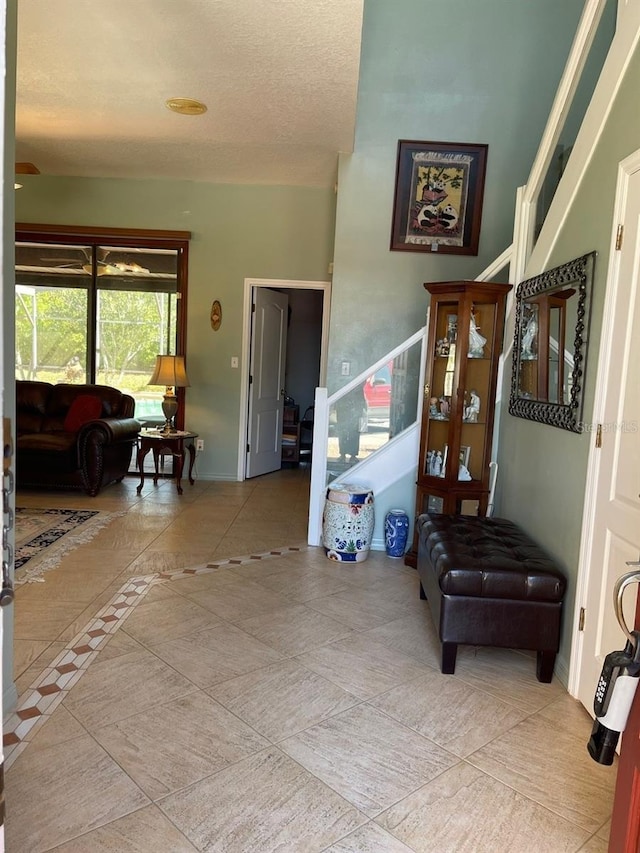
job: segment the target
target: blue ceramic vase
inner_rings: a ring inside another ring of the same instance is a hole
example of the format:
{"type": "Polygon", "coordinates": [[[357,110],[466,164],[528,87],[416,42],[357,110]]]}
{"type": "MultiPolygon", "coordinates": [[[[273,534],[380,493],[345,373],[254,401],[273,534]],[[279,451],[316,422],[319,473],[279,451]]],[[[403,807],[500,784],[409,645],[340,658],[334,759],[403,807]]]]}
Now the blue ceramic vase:
{"type": "Polygon", "coordinates": [[[401,509],[390,509],[385,516],[385,547],[387,555],[391,557],[398,558],[403,557],[406,549],[409,526],[409,519],[407,513],[401,509]]]}

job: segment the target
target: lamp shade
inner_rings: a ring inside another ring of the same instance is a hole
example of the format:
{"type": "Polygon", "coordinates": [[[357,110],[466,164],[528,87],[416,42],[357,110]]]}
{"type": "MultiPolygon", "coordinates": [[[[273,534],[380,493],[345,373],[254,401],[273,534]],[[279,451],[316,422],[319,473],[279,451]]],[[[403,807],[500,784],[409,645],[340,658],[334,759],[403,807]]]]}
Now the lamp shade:
{"type": "Polygon", "coordinates": [[[184,356],[170,355],[157,355],[156,360],[155,368],[152,376],[148,383],[150,385],[163,385],[167,387],[189,387],[190,383],[186,371],[184,360],[184,356]]]}

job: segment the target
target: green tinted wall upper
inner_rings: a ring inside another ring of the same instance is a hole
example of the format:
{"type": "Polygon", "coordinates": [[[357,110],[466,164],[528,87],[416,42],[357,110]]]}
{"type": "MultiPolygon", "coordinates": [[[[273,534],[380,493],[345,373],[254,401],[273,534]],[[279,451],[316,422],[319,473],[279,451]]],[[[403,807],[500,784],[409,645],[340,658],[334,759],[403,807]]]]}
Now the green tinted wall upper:
{"type": "Polygon", "coordinates": [[[436,3],[423,0],[365,0],[355,148],[354,153],[340,158],[329,363],[330,391],[344,383],[338,372],[342,360],[353,362],[353,372],[358,372],[418,329],[424,322],[428,298],[422,282],[475,277],[511,243],[516,188],[526,182],[583,7],[582,0],[515,2],[508,0],[436,3]],[[489,144],[479,256],[475,257],[389,250],[398,139],[489,144]]]}

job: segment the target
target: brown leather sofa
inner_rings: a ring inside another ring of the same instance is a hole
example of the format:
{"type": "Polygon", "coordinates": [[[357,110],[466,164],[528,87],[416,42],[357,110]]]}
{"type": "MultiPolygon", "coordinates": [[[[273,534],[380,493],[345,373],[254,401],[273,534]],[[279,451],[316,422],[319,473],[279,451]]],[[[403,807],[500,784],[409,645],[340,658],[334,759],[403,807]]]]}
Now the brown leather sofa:
{"type": "Polygon", "coordinates": [[[134,417],[135,403],[133,398],[110,386],[98,385],[51,384],[46,382],[17,380],[16,385],[16,478],[18,487],[37,487],[83,489],[91,496],[97,495],[101,488],[115,481],[121,481],[128,470],[134,445],[141,426],[134,417]]]}
{"type": "Polygon", "coordinates": [[[512,522],[506,519],[443,515],[429,513],[418,516],[417,523],[419,545],[417,567],[420,579],[420,598],[427,599],[442,646],[441,672],[454,674],[458,644],[482,645],[534,650],[537,654],[537,679],[542,682],[551,682],[560,636],[562,601],[566,587],[566,579],[552,561],[530,537],[512,522]]]}

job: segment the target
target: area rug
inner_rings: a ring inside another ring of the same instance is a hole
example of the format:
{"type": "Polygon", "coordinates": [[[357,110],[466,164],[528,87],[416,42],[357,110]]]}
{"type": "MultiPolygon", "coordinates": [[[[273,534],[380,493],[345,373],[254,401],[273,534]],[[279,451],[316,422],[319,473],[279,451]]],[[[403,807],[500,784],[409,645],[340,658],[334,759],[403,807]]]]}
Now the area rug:
{"type": "Polygon", "coordinates": [[[65,555],[75,548],[90,541],[97,533],[101,529],[120,513],[111,513],[93,510],[27,508],[16,508],[15,543],[15,584],[20,585],[28,582],[39,581],[44,573],[56,567],[65,555]]]}

